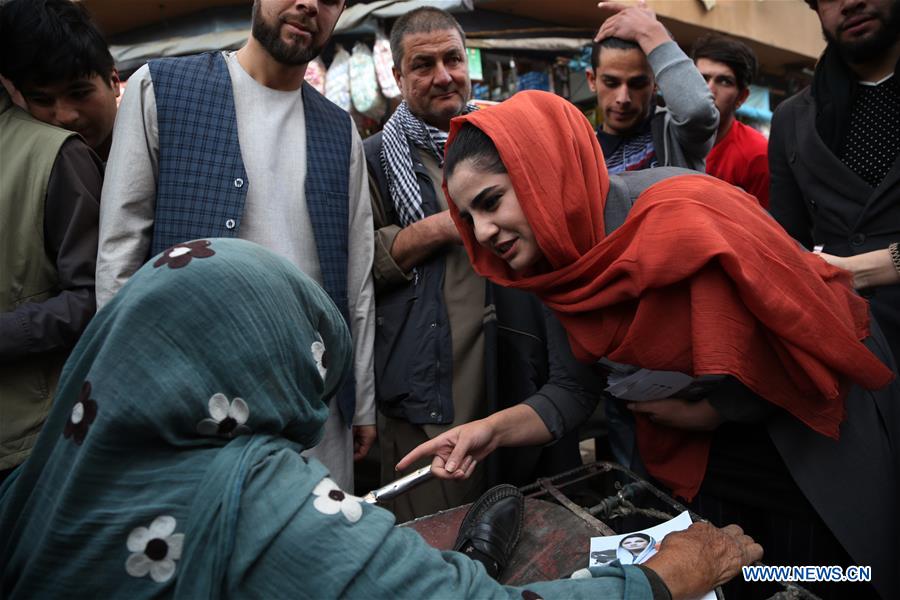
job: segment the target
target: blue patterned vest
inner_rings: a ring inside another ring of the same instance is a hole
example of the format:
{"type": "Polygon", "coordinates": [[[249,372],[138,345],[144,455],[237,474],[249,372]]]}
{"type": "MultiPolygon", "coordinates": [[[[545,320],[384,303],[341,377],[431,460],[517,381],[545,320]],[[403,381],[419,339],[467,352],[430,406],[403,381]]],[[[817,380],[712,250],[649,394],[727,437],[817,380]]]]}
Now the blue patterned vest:
{"type": "MultiPolygon", "coordinates": [[[[249,181],[241,156],[232,85],[226,62],[220,52],[185,57],[152,60],[149,64],[156,99],[159,136],[159,163],[154,227],[150,257],[177,243],[199,238],[218,237],[238,237],[249,181]]],[[[347,289],[349,201],[348,194],[352,125],[349,115],[304,83],[302,88],[307,144],[307,173],[305,181],[305,194],[318,252],[324,288],[339,308],[349,324],[347,289]]],[[[336,396],[341,413],[348,427],[352,422],[355,409],[354,383],[352,376],[336,396]]]]}

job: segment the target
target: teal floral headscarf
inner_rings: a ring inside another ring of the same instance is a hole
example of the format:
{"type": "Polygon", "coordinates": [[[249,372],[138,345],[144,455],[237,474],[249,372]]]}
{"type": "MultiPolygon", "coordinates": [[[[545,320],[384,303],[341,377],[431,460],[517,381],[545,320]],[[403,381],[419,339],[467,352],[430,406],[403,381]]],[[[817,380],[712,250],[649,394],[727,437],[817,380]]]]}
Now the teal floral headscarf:
{"type": "MultiPolygon", "coordinates": [[[[319,441],[328,412],[327,399],[338,389],[351,364],[351,344],[344,320],[325,292],[289,262],[248,241],[215,239],[177,244],[146,264],[93,320],[65,366],[53,408],[30,458],[0,488],[0,597],[9,599],[47,597],[134,598],[166,597],[197,598],[243,597],[294,598],[433,596],[534,597],[553,586],[568,597],[597,596],[601,579],[535,584],[533,591],[501,587],[465,556],[430,549],[413,531],[393,528],[393,516],[337,489],[322,465],[299,454],[319,441]]],[[[601,583],[639,598],[650,592],[644,575],[627,567],[610,569],[601,583]]]]}
{"type": "MultiPolygon", "coordinates": [[[[51,580],[62,575],[102,577],[95,565],[109,556],[119,554],[115,540],[136,531],[127,548],[139,550],[141,535],[182,542],[185,511],[199,491],[197,487],[224,458],[245,460],[250,447],[273,445],[300,451],[318,443],[328,414],[327,399],[339,386],[351,359],[351,345],[344,321],[326,294],[292,264],[253,244],[244,241],[216,240],[180,244],[144,266],[90,325],[66,365],[54,407],[32,456],[2,493],[2,528],[20,542],[3,546],[2,563],[10,565],[37,540],[52,553],[77,539],[84,545],[74,561],[56,565],[46,575],[51,580]],[[47,520],[26,517],[47,514],[47,520]]],[[[134,560],[129,563],[131,572],[146,572],[156,580],[169,577],[173,563],[134,560]]],[[[150,558],[163,551],[157,543],[144,548],[150,558]]],[[[16,574],[4,572],[4,583],[16,574]]]]}

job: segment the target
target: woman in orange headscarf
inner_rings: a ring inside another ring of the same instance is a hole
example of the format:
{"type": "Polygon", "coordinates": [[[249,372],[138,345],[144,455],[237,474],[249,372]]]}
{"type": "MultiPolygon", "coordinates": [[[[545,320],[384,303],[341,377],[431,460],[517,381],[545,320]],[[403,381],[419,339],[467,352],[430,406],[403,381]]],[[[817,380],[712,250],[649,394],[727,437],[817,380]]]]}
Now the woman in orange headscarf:
{"type": "MultiPolygon", "coordinates": [[[[620,191],[615,202],[599,145],[588,122],[573,105],[551,94],[528,91],[500,105],[452,120],[444,180],[452,213],[475,270],[496,283],[533,292],[554,312],[566,329],[575,357],[592,364],[602,358],[647,369],[727,377],[723,387],[734,407],[719,411],[706,400],[691,403],[672,400],[634,404],[638,453],[649,474],[679,496],[694,499],[723,519],[746,497],[768,519],[783,501],[810,522],[820,517],[858,564],[878,564],[875,584],[886,597],[900,593],[897,580],[898,453],[900,422],[892,371],[872,353],[868,305],[849,288],[849,274],[804,251],[740,189],[711,177],[673,169],[654,170],[659,181],[628,200],[636,180],[612,181],[620,191]],[[840,498],[855,489],[875,514],[874,527],[849,525],[840,498]],[[724,415],[740,413],[744,405],[762,407],[763,423],[731,427],[724,415]],[[770,491],[780,495],[773,508],[763,497],[770,491]],[[616,229],[610,222],[627,211],[627,218],[616,229]],[[762,491],[771,478],[779,484],[762,491]]],[[[415,454],[438,453],[434,464],[446,466],[455,434],[451,431],[415,454]]],[[[811,539],[800,553],[789,551],[782,562],[815,560],[828,545],[811,539]]],[[[488,450],[503,442],[495,439],[472,444],[488,450]]],[[[750,532],[765,540],[765,532],[750,532]]]]}

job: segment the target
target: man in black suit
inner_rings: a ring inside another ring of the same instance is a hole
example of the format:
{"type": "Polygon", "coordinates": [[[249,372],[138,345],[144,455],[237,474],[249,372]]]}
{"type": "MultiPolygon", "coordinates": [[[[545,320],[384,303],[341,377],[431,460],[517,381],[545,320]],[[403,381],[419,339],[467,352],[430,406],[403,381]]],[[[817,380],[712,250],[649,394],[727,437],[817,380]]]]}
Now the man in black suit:
{"type": "Polygon", "coordinates": [[[900,240],[900,78],[897,74],[900,53],[900,0],[805,0],[819,16],[828,46],[817,66],[811,86],[780,105],[773,119],[769,148],[771,179],[771,212],[792,236],[809,248],[822,245],[825,253],[839,257],[859,257],[837,263],[854,271],[856,285],[871,302],[872,311],[888,339],[895,357],[900,356],[900,284],[865,286],[868,257],[889,260],[888,247],[900,240]]]}

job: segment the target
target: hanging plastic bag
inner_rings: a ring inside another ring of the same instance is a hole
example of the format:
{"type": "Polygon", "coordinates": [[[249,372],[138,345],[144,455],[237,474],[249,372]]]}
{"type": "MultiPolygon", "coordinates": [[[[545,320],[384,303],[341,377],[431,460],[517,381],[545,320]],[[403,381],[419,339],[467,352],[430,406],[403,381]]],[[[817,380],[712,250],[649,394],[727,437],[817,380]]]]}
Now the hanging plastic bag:
{"type": "Polygon", "coordinates": [[[350,89],[353,106],[357,112],[377,119],[383,114],[385,107],[385,102],[379,91],[376,75],[375,66],[371,50],[363,42],[358,42],[354,45],[350,63],[350,89]]]}
{"type": "Polygon", "coordinates": [[[400,96],[400,91],[398,87],[392,71],[393,61],[389,40],[379,31],[376,35],[376,40],[374,44],[374,55],[375,69],[379,85],[383,94],[387,98],[392,99],[400,96]]]}
{"type": "Polygon", "coordinates": [[[320,93],[325,94],[325,83],[326,67],[319,57],[308,63],[304,78],[306,82],[310,84],[315,89],[320,93]]]}
{"type": "Polygon", "coordinates": [[[331,101],[344,110],[349,111],[351,107],[350,88],[350,55],[339,43],[336,47],[335,55],[332,62],[326,73],[325,84],[325,96],[331,101]]]}

